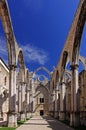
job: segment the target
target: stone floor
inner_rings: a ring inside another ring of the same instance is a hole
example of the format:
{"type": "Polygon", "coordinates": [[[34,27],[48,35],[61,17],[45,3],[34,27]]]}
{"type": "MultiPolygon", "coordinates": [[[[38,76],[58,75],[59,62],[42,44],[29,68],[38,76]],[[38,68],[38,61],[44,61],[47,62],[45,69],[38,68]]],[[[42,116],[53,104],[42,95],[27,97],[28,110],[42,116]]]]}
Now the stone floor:
{"type": "Polygon", "coordinates": [[[47,116],[42,117],[40,116],[36,117],[30,118],[32,119],[28,121],[23,125],[16,129],[17,130],[75,130],[73,129],[68,126],[67,126],[64,124],[51,117],[47,116]]]}

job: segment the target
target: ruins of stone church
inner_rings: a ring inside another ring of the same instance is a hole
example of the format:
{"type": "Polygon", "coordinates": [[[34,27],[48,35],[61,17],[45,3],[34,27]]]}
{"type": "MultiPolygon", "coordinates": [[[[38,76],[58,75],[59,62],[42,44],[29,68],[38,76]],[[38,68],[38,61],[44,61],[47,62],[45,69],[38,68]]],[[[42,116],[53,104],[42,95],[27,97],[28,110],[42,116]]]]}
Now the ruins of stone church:
{"type": "Polygon", "coordinates": [[[75,127],[81,125],[86,125],[86,58],[83,57],[79,54],[81,38],[85,24],[86,18],[86,0],[80,0],[80,2],[74,17],[74,19],[71,26],[69,31],[68,36],[65,42],[64,47],[61,53],[59,62],[52,72],[51,72],[46,68],[42,66],[33,71],[35,72],[30,72],[26,67],[24,61],[23,51],[22,50],[19,46],[15,37],[13,30],[12,24],[8,7],[8,4],[6,0],[0,0],[0,15],[4,30],[6,39],[6,43],[8,47],[8,67],[6,64],[3,60],[4,59],[0,59],[0,120],[2,121],[6,121],[9,128],[10,127],[16,127],[17,125],[17,120],[25,120],[30,117],[34,115],[39,116],[48,115],[52,116],[57,119],[63,121],[68,121],[70,125],[75,127]],[[46,72],[49,76],[50,77],[46,77],[45,75],[39,75],[35,77],[36,73],[41,70],[42,70],[46,72]],[[80,61],[83,65],[83,69],[80,73],[79,71],[79,63],[80,61]],[[68,63],[70,69],[67,69],[68,63]],[[18,66],[19,68],[17,72],[17,70],[18,66]]]}

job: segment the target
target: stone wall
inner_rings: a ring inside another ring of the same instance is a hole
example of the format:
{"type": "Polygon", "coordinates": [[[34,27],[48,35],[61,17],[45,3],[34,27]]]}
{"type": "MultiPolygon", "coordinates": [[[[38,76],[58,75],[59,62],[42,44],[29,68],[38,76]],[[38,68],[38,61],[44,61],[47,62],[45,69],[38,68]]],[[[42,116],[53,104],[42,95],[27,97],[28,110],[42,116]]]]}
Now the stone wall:
{"type": "Polygon", "coordinates": [[[83,70],[79,75],[79,82],[80,90],[79,88],[80,100],[79,98],[80,102],[80,121],[82,125],[86,125],[86,70],[83,70]]]}
{"type": "Polygon", "coordinates": [[[33,110],[35,115],[40,115],[40,111],[43,110],[44,111],[44,115],[48,115],[49,113],[49,93],[47,89],[46,90],[45,86],[40,85],[40,87],[39,87],[35,90],[34,101],[35,105],[34,106],[34,110],[33,110]],[[40,103],[40,94],[43,94],[44,98],[44,103],[40,103]]]}
{"type": "Polygon", "coordinates": [[[5,67],[4,61],[3,63],[0,59],[0,118],[5,121],[7,120],[7,114],[9,107],[9,71],[7,67],[6,65],[5,67]]]}

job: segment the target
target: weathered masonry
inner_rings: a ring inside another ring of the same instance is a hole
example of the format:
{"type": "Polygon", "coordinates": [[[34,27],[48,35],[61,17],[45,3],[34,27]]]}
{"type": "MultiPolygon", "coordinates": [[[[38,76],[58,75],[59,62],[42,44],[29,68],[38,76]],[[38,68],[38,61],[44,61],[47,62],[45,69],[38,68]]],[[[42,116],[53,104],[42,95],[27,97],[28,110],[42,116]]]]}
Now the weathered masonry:
{"type": "Polygon", "coordinates": [[[9,127],[16,127],[17,125],[17,119],[19,119],[24,120],[32,115],[50,115],[60,120],[68,120],[70,124],[70,125],[75,127],[81,125],[86,125],[86,60],[84,57],[80,56],[80,48],[82,35],[86,20],[86,0],[80,0],[77,10],[75,14],[74,19],[71,26],[69,31],[68,36],[65,42],[64,47],[61,53],[59,62],[53,71],[54,72],[49,72],[45,67],[41,67],[37,69],[37,70],[33,72],[29,72],[28,68],[26,68],[22,49],[19,46],[15,37],[10,16],[7,0],[0,0],[0,16],[3,26],[6,39],[7,48],[8,52],[8,67],[7,67],[2,59],[0,61],[0,119],[3,120],[7,121],[8,128],[9,127]],[[34,76],[39,70],[43,70],[49,75],[49,79],[44,75],[40,75],[35,78],[34,77],[34,76]],[[83,71],[79,73],[79,63],[80,61],[83,65],[83,71]],[[4,105],[6,105],[8,109],[5,109],[4,105]],[[66,69],[68,65],[70,69],[66,69]]]}

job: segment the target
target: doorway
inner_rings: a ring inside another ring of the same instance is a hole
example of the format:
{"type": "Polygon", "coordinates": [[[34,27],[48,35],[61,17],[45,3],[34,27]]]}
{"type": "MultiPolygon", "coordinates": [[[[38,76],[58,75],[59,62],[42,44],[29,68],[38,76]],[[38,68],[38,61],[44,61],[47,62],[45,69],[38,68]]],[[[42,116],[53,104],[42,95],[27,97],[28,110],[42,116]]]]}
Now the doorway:
{"type": "Polygon", "coordinates": [[[44,111],[42,110],[40,110],[40,116],[43,116],[44,115],[44,111]]]}

